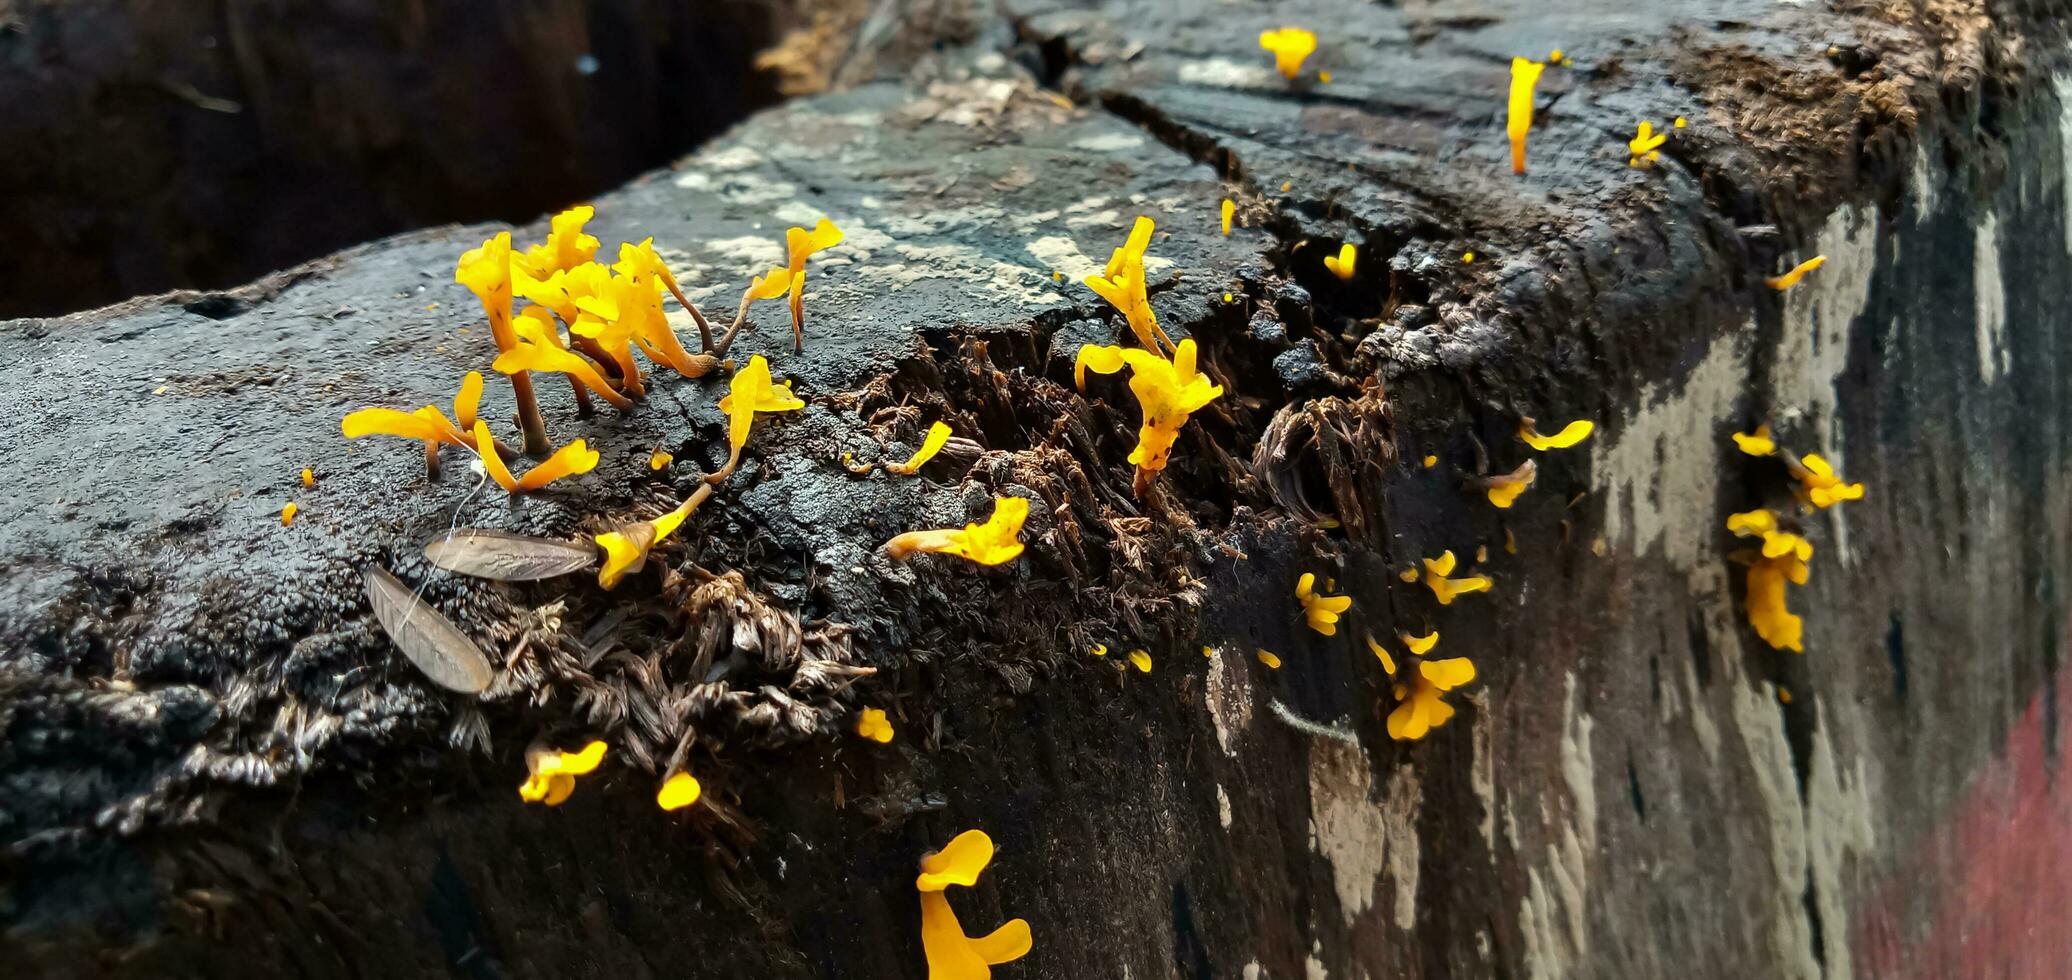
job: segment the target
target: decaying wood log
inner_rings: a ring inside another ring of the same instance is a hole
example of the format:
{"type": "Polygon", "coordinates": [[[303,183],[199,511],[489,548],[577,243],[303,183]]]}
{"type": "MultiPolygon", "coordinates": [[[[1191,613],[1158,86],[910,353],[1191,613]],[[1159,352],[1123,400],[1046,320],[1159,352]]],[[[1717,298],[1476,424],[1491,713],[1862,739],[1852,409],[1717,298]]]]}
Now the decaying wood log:
{"type": "MultiPolygon", "coordinates": [[[[409,445],[338,437],[345,411],[443,402],[491,345],[453,259],[497,228],[439,228],[355,248],[231,292],[158,295],[71,317],[0,324],[0,467],[18,486],[0,502],[0,935],[28,975],[921,976],[915,860],[972,826],[1000,845],[984,881],[955,898],[972,929],[1024,916],[1036,944],[999,977],[2063,975],[2072,807],[2059,767],[2072,397],[2064,389],[2072,320],[2057,296],[2072,269],[2062,2],[1787,5],[1731,0],[1357,3],[1011,2],[901,77],[793,101],[595,203],[603,241],[654,239],[695,300],[722,309],[781,255],[783,228],[832,215],[848,238],[811,267],[802,356],[778,303],[757,311],[734,356],[764,355],[809,407],[759,421],[744,463],[642,572],[608,593],[587,576],[495,585],[433,569],[422,545],[455,525],[572,539],[668,509],[727,457],[721,379],[660,379],[634,415],[578,420],[562,388],[541,385],[552,430],[601,450],[596,473],[513,503],[456,464],[434,483],[409,445]],[[1131,495],[1136,405],[1113,376],[1074,388],[1074,352],[1128,332],[1084,286],[1139,213],[1153,216],[1151,304],[1229,391],[1191,423],[1151,493],[1131,495]],[[1728,436],[1764,422],[1799,452],[1819,452],[1869,492],[1812,519],[1803,655],[1772,650],[1748,626],[1726,518],[1778,494],[1776,461],[1741,455],[1728,436]],[[360,581],[382,566],[488,650],[498,676],[478,698],[429,684],[376,629],[360,581]],[[1364,640],[1432,630],[1479,668],[1451,723],[1412,743],[1388,738],[1389,682],[1364,640]],[[1025,557],[995,570],[877,550],[897,532],[983,520],[1000,493],[1032,499],[1025,557]],[[608,764],[553,810],[515,800],[526,747],[539,738],[610,742],[608,764]],[[1502,106],[1512,56],[1567,55],[1541,82],[1527,175],[1510,175],[1502,106]],[[1398,573],[1449,549],[1496,585],[1446,606],[1398,573]],[[968,442],[911,477],[853,474],[841,459],[902,459],[938,419],[968,442]],[[1303,81],[1282,80],[1255,39],[1286,22],[1321,34],[1303,81]],[[1307,571],[1354,599],[1333,638],[1310,631],[1292,592],[1307,571]],[[1578,448],[1532,454],[1516,435],[1520,418],[1600,423],[1578,448]],[[1507,511],[1469,487],[1532,458],[1538,481],[1507,511]],[[1686,117],[1651,168],[1626,165],[1635,123],[1686,117]],[[703,802],[666,815],[652,794],[677,764],[704,780],[703,802]],[[859,706],[885,707],[899,732],[886,746],[848,734],[859,706]],[[1762,280],[1815,253],[1827,264],[1786,292],[1762,280]],[[1342,241],[1358,247],[1350,282],[1323,267],[1342,241]]],[[[483,414],[509,430],[495,380],[483,414]]]]}

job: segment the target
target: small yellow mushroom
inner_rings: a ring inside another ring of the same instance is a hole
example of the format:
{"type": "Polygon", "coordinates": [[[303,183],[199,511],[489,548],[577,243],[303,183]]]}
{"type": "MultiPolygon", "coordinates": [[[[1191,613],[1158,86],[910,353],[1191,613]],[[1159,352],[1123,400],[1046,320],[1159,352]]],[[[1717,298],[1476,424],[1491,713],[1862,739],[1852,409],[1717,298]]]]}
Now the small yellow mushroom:
{"type": "Polygon", "coordinates": [[[1128,657],[1128,662],[1141,673],[1149,674],[1153,667],[1152,659],[1147,651],[1139,649],[1131,652],[1128,657]]]}
{"type": "Polygon", "coordinates": [[[1277,69],[1286,79],[1293,80],[1299,76],[1303,62],[1316,50],[1317,38],[1312,31],[1296,27],[1285,27],[1262,32],[1259,37],[1260,47],[1275,56],[1277,69]]]}
{"type": "Polygon", "coordinates": [[[707,483],[718,483],[735,472],[757,413],[799,410],[806,404],[792,393],[789,381],[781,385],[774,384],[767,361],[760,355],[753,355],[746,366],[735,372],[730,382],[729,394],[720,400],[719,409],[729,417],[730,459],[719,472],[706,477],[707,483]]]}
{"type": "Polygon", "coordinates": [[[1228,237],[1231,233],[1235,207],[1234,200],[1227,198],[1223,198],[1220,205],[1220,223],[1222,235],[1228,237]]]}
{"type": "Polygon", "coordinates": [[[803,289],[807,259],[814,254],[839,244],[844,240],[844,234],[829,220],[823,217],[810,232],[800,226],[787,229],[787,241],[790,307],[794,329],[795,353],[803,351],[803,289]]]}
{"type": "Polygon", "coordinates": [[[968,524],[964,529],[943,529],[906,532],[893,538],[883,547],[894,560],[905,560],[916,552],[928,552],[958,556],[982,565],[998,565],[1017,558],[1026,548],[1019,538],[1029,510],[1029,500],[1020,497],[1002,496],[996,498],[994,512],[984,524],[968,524]]]}
{"type": "Polygon", "coordinates": [[[607,750],[605,742],[592,740],[577,752],[562,752],[537,743],[525,753],[529,775],[518,791],[523,801],[555,806],[565,801],[572,792],[577,777],[591,773],[598,767],[607,750]]]}
{"type": "Polygon", "coordinates": [[[1320,84],[1330,84],[1333,80],[1333,74],[1327,70],[1320,70],[1318,74],[1318,80],[1320,84]]]}
{"type": "Polygon", "coordinates": [[[1032,934],[1025,919],[1011,919],[989,935],[975,938],[966,935],[943,891],[951,885],[967,887],[975,884],[994,854],[991,838],[974,829],[959,835],[941,851],[924,857],[916,884],[922,911],[922,941],[930,980],[989,980],[991,967],[1018,959],[1032,949],[1032,934]]]}
{"type": "Polygon", "coordinates": [[[1782,275],[1765,279],[1765,284],[1771,288],[1780,291],[1789,289],[1795,285],[1806,275],[1824,265],[1827,258],[1823,255],[1817,255],[1797,265],[1782,275]]]}
{"type": "Polygon", "coordinates": [[[531,307],[518,317],[515,331],[522,340],[498,356],[491,367],[500,373],[512,375],[522,372],[542,372],[567,374],[589,390],[597,393],[621,412],[632,412],[633,402],[613,388],[587,359],[565,348],[555,339],[548,339],[559,331],[537,307],[531,307]]]}
{"type": "Polygon", "coordinates": [[[1792,475],[1800,481],[1807,493],[1807,498],[1814,507],[1824,510],[1842,501],[1863,499],[1864,487],[1863,483],[1845,483],[1822,457],[1816,454],[1805,454],[1797,466],[1791,467],[1792,475]]]}
{"type": "Polygon", "coordinates": [[[861,737],[880,743],[888,743],[893,739],[895,731],[884,710],[877,708],[865,708],[861,712],[855,726],[855,733],[861,737]]]}
{"type": "Polygon", "coordinates": [[[1674,128],[1679,129],[1686,128],[1687,124],[1686,118],[1682,116],[1676,116],[1673,123],[1674,128]]]}
{"type": "Polygon", "coordinates": [[[1326,636],[1335,635],[1339,618],[1352,605],[1352,599],[1347,595],[1331,596],[1316,594],[1313,589],[1317,577],[1312,573],[1304,573],[1299,578],[1295,593],[1305,613],[1307,624],[1313,631],[1326,636]]]}
{"type": "Polygon", "coordinates": [[[1454,709],[1443,701],[1443,694],[1474,680],[1475,667],[1467,657],[1449,659],[1422,661],[1410,675],[1409,682],[1396,684],[1395,692],[1400,704],[1387,718],[1387,728],[1392,739],[1416,741],[1454,716],[1454,709]]]}
{"type": "Polygon", "coordinates": [[[1439,640],[1439,633],[1436,630],[1422,637],[1413,637],[1407,634],[1399,634],[1399,637],[1413,655],[1422,656],[1429,652],[1439,640]]]}
{"type": "MultiPolygon", "coordinates": [[[[661,284],[691,316],[699,330],[704,351],[708,356],[713,353],[714,342],[709,324],[696,304],[685,295],[676,279],[655,251],[652,236],[637,244],[621,243],[619,260],[613,267],[620,275],[661,284]]],[[[657,360],[674,368],[687,377],[699,377],[716,367],[716,357],[691,355],[682,349],[657,302],[646,319],[643,334],[648,346],[661,355],[657,360]]]]}
{"type": "Polygon", "coordinates": [[[641,571],[652,548],[673,534],[688,516],[712,494],[712,484],[702,484],[672,511],[650,521],[638,522],[592,537],[605,554],[605,560],[599,570],[598,580],[600,587],[609,590],[615,588],[626,575],[641,571]]]}
{"type": "MultiPolygon", "coordinates": [[[[315,485],[315,476],[312,468],[304,468],[301,472],[300,477],[302,485],[306,488],[313,488],[315,485]]],[[[479,379],[479,374],[470,373],[479,379]]]]}
{"type": "Polygon", "coordinates": [[[1490,502],[1499,509],[1509,509],[1516,500],[1536,479],[1537,466],[1533,460],[1526,460],[1510,473],[1491,476],[1481,481],[1490,502]]]}
{"type": "Polygon", "coordinates": [[[1356,247],[1350,243],[1343,243],[1336,256],[1326,255],[1322,261],[1326,268],[1342,281],[1349,281],[1354,277],[1357,257],[1356,247]]]}
{"type": "Polygon", "coordinates": [[[1760,423],[1752,433],[1731,433],[1732,437],[1740,451],[1747,455],[1760,457],[1772,455],[1776,450],[1776,444],[1771,434],[1770,426],[1760,423]]]}
{"type": "Polygon", "coordinates": [[[538,490],[557,480],[590,472],[598,462],[599,454],[588,447],[583,439],[577,439],[554,452],[549,458],[535,466],[521,478],[514,478],[502,460],[485,422],[478,419],[474,429],[475,448],[489,476],[509,493],[516,494],[538,490]]]}
{"type": "Polygon", "coordinates": [[[1104,644],[1094,644],[1089,651],[1093,656],[1101,657],[1105,657],[1110,649],[1104,644]]]}
{"type": "Polygon", "coordinates": [[[1650,121],[1644,120],[1638,123],[1636,136],[1629,143],[1629,167],[1639,167],[1645,164],[1651,164],[1659,159],[1660,149],[1666,142],[1668,134],[1655,132],[1650,121]]]}
{"type": "Polygon", "coordinates": [[[1132,370],[1130,389],[1138,399],[1143,415],[1138,444],[1127,460],[1138,467],[1134,491],[1141,497],[1168,462],[1170,452],[1189,416],[1223,394],[1223,387],[1209,383],[1207,376],[1196,370],[1196,343],[1190,338],[1179,343],[1170,362],[1153,351],[1083,344],[1075,360],[1075,376],[1082,390],[1087,369],[1103,374],[1115,373],[1127,364],[1132,370]]]}
{"type": "MultiPolygon", "coordinates": [[[[509,232],[502,232],[462,255],[456,266],[455,280],[477,296],[488,319],[493,339],[500,353],[509,350],[519,342],[513,328],[512,298],[513,294],[512,258],[509,232]]],[[[535,457],[546,454],[549,446],[544,425],[528,375],[522,371],[509,375],[518,407],[525,453],[535,457]]]]}
{"type": "Polygon", "coordinates": [[[280,513],[280,522],[283,527],[291,526],[299,511],[299,505],[291,501],[284,506],[280,513]]]}
{"type": "Polygon", "coordinates": [[[659,447],[651,451],[649,459],[649,466],[652,471],[659,471],[665,469],[673,463],[674,455],[659,447]]]}
{"type": "Polygon", "coordinates": [[[1423,468],[1429,469],[1435,467],[1439,461],[1439,457],[1435,454],[1427,454],[1421,460],[1423,468]]]}
{"type": "Polygon", "coordinates": [[[1587,420],[1572,421],[1550,436],[1543,436],[1536,430],[1534,418],[1522,416],[1519,431],[1520,438],[1537,451],[1543,451],[1573,447],[1588,438],[1594,432],[1594,423],[1587,420]]]}
{"type": "Polygon", "coordinates": [[[1788,610],[1786,603],[1786,582],[1804,585],[1807,578],[1806,563],[1794,555],[1775,558],[1760,558],[1750,563],[1746,578],[1745,611],[1750,624],[1764,641],[1774,648],[1802,652],[1803,620],[1788,610]]]}
{"type": "Polygon", "coordinates": [[[1512,61],[1510,90],[1507,117],[1507,133],[1510,141],[1513,175],[1526,174],[1526,153],[1527,137],[1533,121],[1536,85],[1546,65],[1521,57],[1514,57],[1512,61]]]}
{"type": "Polygon", "coordinates": [[[904,463],[885,464],[886,471],[899,475],[912,475],[918,472],[920,468],[941,451],[952,434],[951,428],[945,423],[938,421],[932,424],[921,447],[904,463]]]}
{"type": "Polygon", "coordinates": [[[555,271],[565,271],[592,260],[602,243],[595,237],[584,233],[583,228],[595,215],[594,206],[579,205],[555,214],[550,221],[550,230],[545,243],[528,247],[523,254],[512,254],[512,266],[542,279],[555,271]]]}
{"type": "Polygon", "coordinates": [[[1454,554],[1449,549],[1436,559],[1425,559],[1423,577],[1426,585],[1430,588],[1440,605],[1450,605],[1457,596],[1491,590],[1494,581],[1487,576],[1477,575],[1455,579],[1449,577],[1455,569],[1456,561],[1454,554]]]}
{"type": "Polygon", "coordinates": [[[694,805],[702,796],[702,785],[691,773],[679,771],[670,776],[659,789],[656,798],[657,805],[665,811],[675,811],[694,805]]]}
{"type": "Polygon", "coordinates": [[[1262,649],[1257,649],[1256,654],[1258,661],[1270,669],[1279,669],[1283,663],[1275,653],[1262,649]]]}
{"type": "Polygon", "coordinates": [[[1156,225],[1149,217],[1138,216],[1124,245],[1115,249],[1102,273],[1085,279],[1084,284],[1123,313],[1134,335],[1145,350],[1163,355],[1173,344],[1159,326],[1155,313],[1148,302],[1147,277],[1144,267],[1145,254],[1156,225]]]}
{"type": "Polygon", "coordinates": [[[1462,262],[1465,264],[1472,264],[1476,258],[1476,253],[1472,251],[1465,251],[1462,256],[1462,262]]]}
{"type": "Polygon", "coordinates": [[[1382,664],[1386,673],[1393,678],[1397,672],[1397,666],[1395,661],[1386,649],[1370,635],[1363,636],[1370,650],[1382,664]]]}

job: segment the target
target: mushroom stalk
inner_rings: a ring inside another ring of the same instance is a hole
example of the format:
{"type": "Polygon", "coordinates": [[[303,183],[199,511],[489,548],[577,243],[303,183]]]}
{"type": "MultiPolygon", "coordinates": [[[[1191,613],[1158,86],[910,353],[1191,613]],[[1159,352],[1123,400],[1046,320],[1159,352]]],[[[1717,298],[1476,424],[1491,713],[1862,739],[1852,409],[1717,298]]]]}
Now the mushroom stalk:
{"type": "MultiPolygon", "coordinates": [[[[509,374],[518,410],[518,422],[523,435],[524,454],[534,458],[541,458],[548,455],[552,449],[528,374],[524,372],[509,374]]],[[[500,352],[512,350],[518,342],[511,320],[510,304],[507,297],[500,307],[492,306],[488,311],[493,335],[500,352]]]]}

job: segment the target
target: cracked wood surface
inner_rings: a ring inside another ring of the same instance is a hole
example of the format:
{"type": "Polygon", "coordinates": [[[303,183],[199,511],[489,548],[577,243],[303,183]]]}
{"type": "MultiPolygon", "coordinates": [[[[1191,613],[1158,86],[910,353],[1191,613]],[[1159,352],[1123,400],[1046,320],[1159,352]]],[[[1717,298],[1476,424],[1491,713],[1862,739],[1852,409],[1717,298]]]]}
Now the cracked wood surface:
{"type": "Polygon", "coordinates": [[[689,521],[667,568],[605,595],[584,581],[492,588],[430,572],[415,549],[453,522],[562,535],[661,510],[725,455],[716,384],[665,379],[635,416],[575,421],[564,391],[542,384],[556,438],[587,437],[605,460],[577,487],[505,507],[459,472],[431,485],[408,445],[340,441],[335,422],[352,407],[442,402],[490,343],[451,265],[488,228],[438,229],[364,246],[234,292],[147,298],[87,315],[0,325],[0,411],[16,421],[0,461],[25,489],[0,504],[0,835],[8,844],[7,942],[49,975],[464,973],[475,975],[912,976],[920,966],[912,861],[969,825],[992,832],[1001,855],[959,907],[971,923],[1028,917],[1037,945],[1002,977],[1896,975],[2064,970],[2051,937],[2048,870],[2072,858],[2056,767],[2068,454],[2060,283],[2071,264],[2055,6],[1678,4],[1605,11],[1594,3],[1341,5],[1016,3],[973,45],[924,57],[907,77],[791,103],[596,203],[605,242],[653,236],[696,299],[713,309],[777,256],[783,227],[830,214],[850,236],[809,272],[806,354],[792,357],[776,303],[744,341],[810,402],[800,416],[761,421],[742,472],[689,521]],[[1117,330],[1079,280],[1142,212],[1159,219],[1152,299],[1167,330],[1195,337],[1233,395],[1191,426],[1157,495],[1128,497],[1135,412],[1119,383],[1071,392],[1070,353],[1117,330]],[[1803,657],[1771,653],[1742,624],[1721,521],[1760,491],[1726,434],[1764,420],[1871,488],[1819,528],[1803,657]],[[480,704],[430,689],[373,629],[356,584],[363,564],[386,564],[509,663],[480,704]],[[1359,636],[1434,628],[1482,674],[1459,718],[1418,744],[1389,743],[1380,722],[1385,683],[1359,636]],[[995,491],[1033,497],[1029,555],[1003,571],[886,562],[873,548],[896,531],[982,518],[995,491]],[[553,812],[511,799],[532,737],[603,733],[622,753],[553,812]],[[1459,481],[1518,463],[1517,415],[1601,422],[1583,448],[1542,456],[1540,482],[1501,516],[1459,481]],[[1505,174],[1500,100],[1509,56],[1562,46],[1576,63],[1544,84],[1529,176],[1505,174]],[[1419,556],[1486,545],[1497,590],[1441,610],[1393,573],[1419,556]],[[1333,83],[1290,95],[1252,43],[1259,28],[1313,19],[1333,83]],[[852,477],[837,459],[903,455],[936,417],[978,446],[906,480],[852,477]],[[1356,602],[1336,639],[1307,633],[1291,592],[1300,571],[1329,573],[1356,602]],[[709,802],[683,820],[652,808],[658,760],[687,746],[709,802]],[[1623,166],[1633,121],[1691,118],[1651,173],[1623,166]],[[888,748],[841,737],[848,709],[887,706],[901,730],[888,748]],[[1816,251],[1829,265],[1782,296],[1759,278],[1816,251]],[[1083,655],[1091,642],[1155,654],[1149,677],[1083,655]],[[1361,276],[1340,285],[1320,264],[1339,239],[1361,245],[1361,276]],[[1252,472],[1255,445],[1295,432],[1288,463],[1252,472]],[[805,675],[827,662],[877,670],[849,687],[805,675]],[[1241,203],[1238,234],[1214,234],[1221,197],[1241,203]],[[667,479],[644,465],[657,444],[685,462],[667,479]],[[1981,847],[2006,826],[2036,850],[1981,847]]]}

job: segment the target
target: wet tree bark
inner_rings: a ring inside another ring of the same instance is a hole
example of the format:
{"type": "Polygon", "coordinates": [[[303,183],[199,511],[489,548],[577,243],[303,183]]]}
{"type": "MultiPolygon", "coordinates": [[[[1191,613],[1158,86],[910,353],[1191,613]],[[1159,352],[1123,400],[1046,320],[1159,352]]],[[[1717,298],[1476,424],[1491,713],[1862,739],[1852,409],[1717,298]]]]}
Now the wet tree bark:
{"type": "Polygon", "coordinates": [[[601,449],[595,474],[514,505],[456,465],[431,484],[413,447],[337,437],[352,408],[441,403],[490,353],[472,298],[450,281],[454,257],[495,228],[437,228],[352,249],[235,291],[156,296],[77,316],[0,324],[0,467],[19,488],[0,501],[0,935],[27,975],[920,976],[914,861],[964,828],[987,829],[1001,850],[982,883],[953,897],[971,932],[1025,916],[1036,946],[999,977],[2063,975],[2072,799],[2058,775],[2072,445],[2072,318],[2058,296],[2072,271],[2063,4],[1923,3],[1851,10],[1757,3],[1281,4],[1268,16],[1212,3],[1013,3],[903,76],[792,102],[597,201],[599,238],[655,242],[708,312],[781,257],[782,228],[831,215],[848,236],[809,272],[805,354],[772,303],[737,351],[763,355],[810,405],[759,421],[746,461],[653,568],[608,594],[584,578],[496,587],[431,570],[421,544],[455,523],[571,537],[663,511],[726,457],[720,382],[661,379],[635,415],[584,420],[549,396],[550,427],[601,449]],[[1137,410],[1121,381],[1071,377],[1078,344],[1114,342],[1120,323],[1082,286],[1139,213],[1156,217],[1151,300],[1168,332],[1195,339],[1227,395],[1193,422],[1152,494],[1130,495],[1137,410]],[[1772,651],[1747,626],[1725,516],[1779,499],[1779,475],[1728,439],[1761,423],[1869,489],[1811,520],[1804,655],[1772,651]],[[372,626],[358,570],[387,567],[490,651],[499,679],[478,699],[432,688],[372,626]],[[1387,737],[1388,680],[1364,641],[1432,630],[1479,667],[1453,721],[1417,743],[1387,737]],[[1025,557],[997,571],[877,550],[896,532],[982,520],[998,493],[1032,498],[1025,557]],[[604,737],[610,762],[551,811],[514,799],[527,743],[604,737]],[[1527,175],[1510,175],[1501,113],[1511,55],[1568,54],[1542,81],[1527,175]],[[1497,584],[1446,606],[1397,574],[1447,549],[1497,584]],[[937,419],[965,440],[914,478],[853,474],[840,460],[903,458],[937,419]],[[1323,36],[1303,82],[1281,80],[1253,39],[1282,22],[1323,36]],[[1306,629],[1292,589],[1310,571],[1355,600],[1333,638],[1306,629]],[[1581,447],[1533,455],[1517,438],[1519,418],[1600,423],[1581,447]],[[672,760],[705,780],[705,802],[670,816],[651,801],[672,760]],[[1652,168],[1626,166],[1634,123],[1686,117],[1652,168]],[[1534,458],[1538,482],[1499,511],[1471,483],[1534,458]],[[847,733],[860,706],[887,708],[899,735],[883,747],[847,733]],[[1827,264],[1785,293],[1762,279],[1817,253],[1827,264]],[[1359,254],[1350,282],[1323,268],[1342,241],[1359,254]]]}

